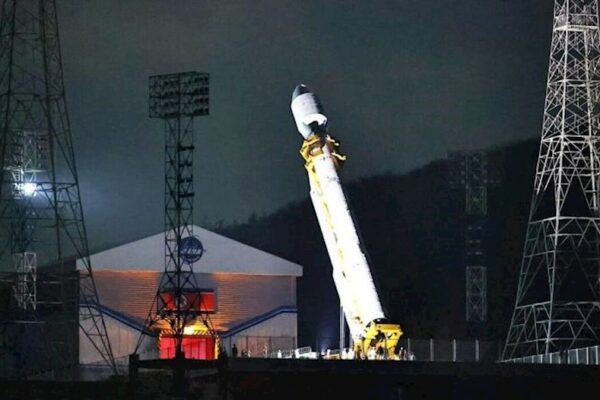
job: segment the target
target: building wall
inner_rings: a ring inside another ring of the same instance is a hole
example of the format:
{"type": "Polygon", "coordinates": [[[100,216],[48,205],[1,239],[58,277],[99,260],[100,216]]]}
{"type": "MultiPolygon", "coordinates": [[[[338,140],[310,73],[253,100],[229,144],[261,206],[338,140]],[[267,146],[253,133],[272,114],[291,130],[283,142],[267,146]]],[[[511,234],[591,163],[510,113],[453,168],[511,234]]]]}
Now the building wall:
{"type": "MultiPolygon", "coordinates": [[[[197,281],[199,288],[214,289],[216,298],[216,312],[210,317],[216,330],[225,331],[245,321],[283,306],[295,306],[295,277],[283,276],[220,273],[203,274],[196,274],[197,281]]],[[[155,296],[161,273],[152,271],[130,271],[96,270],[94,276],[101,304],[142,322],[145,321],[155,296]]]]}
{"type": "MultiPolygon", "coordinates": [[[[118,364],[128,364],[128,357],[135,351],[140,335],[140,330],[112,317],[105,313],[104,318],[114,358],[118,364]]],[[[102,359],[100,355],[95,349],[84,333],[80,329],[79,342],[79,360],[80,364],[88,364],[101,363],[102,359]]],[[[143,342],[140,345],[138,352],[141,358],[158,358],[158,348],[155,338],[144,336],[143,342]]]]}
{"type": "MultiPolygon", "coordinates": [[[[284,312],[241,331],[233,335],[222,337],[222,344],[230,355],[233,344],[237,346],[240,356],[243,351],[250,351],[250,355],[254,357],[263,357],[265,352],[270,353],[280,350],[288,350],[297,347],[297,322],[296,313],[290,312],[284,312]]],[[[140,335],[140,330],[105,313],[105,322],[113,353],[118,365],[127,365],[129,356],[135,351],[140,335]]],[[[85,335],[80,330],[79,343],[80,348],[79,357],[80,364],[91,364],[102,363],[102,358],[85,335]]],[[[160,353],[156,339],[145,335],[137,352],[141,359],[159,358],[160,353]]]]}
{"type": "Polygon", "coordinates": [[[222,330],[227,330],[243,322],[259,315],[264,314],[282,306],[295,306],[297,302],[294,295],[295,278],[284,276],[275,276],[240,274],[215,273],[217,274],[202,274],[199,278],[199,286],[203,287],[202,282],[210,279],[213,283],[217,300],[216,313],[210,317],[215,326],[222,330]]]}
{"type": "MultiPolygon", "coordinates": [[[[273,275],[302,276],[302,267],[297,264],[215,233],[197,226],[193,226],[194,235],[200,240],[208,251],[204,253],[202,259],[197,265],[196,271],[201,270],[208,273],[222,272],[229,273],[243,273],[273,275]]],[[[160,233],[90,255],[92,265],[101,269],[117,267],[122,270],[147,270],[162,271],[165,259],[164,233],[160,233]]],[[[81,259],[77,261],[77,268],[81,269],[85,265],[81,259]]]]}
{"type": "MultiPolygon", "coordinates": [[[[225,332],[257,317],[267,314],[283,307],[293,310],[296,305],[296,277],[290,276],[241,274],[237,273],[198,273],[196,277],[199,288],[211,289],[215,291],[216,305],[216,313],[209,315],[214,328],[220,332],[225,332]]],[[[128,356],[134,350],[140,335],[139,327],[144,323],[154,300],[162,273],[154,271],[128,271],[104,269],[94,271],[94,278],[101,304],[108,309],[105,315],[105,321],[115,357],[125,362],[128,356]],[[116,312],[113,316],[109,315],[112,311],[116,312]]],[[[248,347],[247,343],[252,342],[251,349],[264,349],[263,345],[288,348],[297,342],[297,327],[296,312],[286,311],[246,328],[232,336],[224,344],[228,350],[235,341],[239,339],[242,350],[248,347]]],[[[81,332],[80,337],[80,362],[85,364],[102,361],[87,338],[81,332]]],[[[155,343],[145,342],[139,352],[151,355],[156,348],[155,343]]]]}
{"type": "Polygon", "coordinates": [[[238,350],[238,355],[241,355],[242,351],[250,351],[250,356],[255,357],[262,357],[278,350],[289,350],[297,347],[297,313],[282,313],[274,317],[224,338],[222,344],[230,355],[232,347],[235,344],[238,350]]]}
{"type": "Polygon", "coordinates": [[[149,312],[157,290],[161,274],[154,271],[125,271],[103,270],[94,270],[94,276],[99,298],[101,304],[116,311],[126,314],[131,317],[140,321],[144,322],[149,312]]]}

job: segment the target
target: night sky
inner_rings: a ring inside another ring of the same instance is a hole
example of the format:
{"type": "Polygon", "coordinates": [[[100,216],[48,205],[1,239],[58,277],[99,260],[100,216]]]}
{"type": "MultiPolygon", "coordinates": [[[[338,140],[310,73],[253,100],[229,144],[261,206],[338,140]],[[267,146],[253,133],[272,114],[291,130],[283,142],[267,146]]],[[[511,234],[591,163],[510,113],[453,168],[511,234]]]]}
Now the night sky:
{"type": "Polygon", "coordinates": [[[540,135],[548,52],[551,35],[552,2],[547,0],[441,0],[352,2],[348,1],[222,1],[108,0],[96,1],[58,0],[58,9],[66,89],[89,237],[92,251],[161,231],[163,227],[164,138],[162,121],[148,119],[148,75],[194,70],[211,73],[211,115],[196,120],[195,182],[196,186],[196,223],[209,227],[217,222],[243,221],[253,213],[264,215],[307,195],[308,182],[298,151],[302,141],[294,126],[289,107],[292,90],[299,83],[306,83],[320,96],[329,117],[331,131],[343,144],[343,151],[350,156],[342,177],[345,181],[382,172],[404,172],[446,155],[449,150],[480,148],[540,135]]]}

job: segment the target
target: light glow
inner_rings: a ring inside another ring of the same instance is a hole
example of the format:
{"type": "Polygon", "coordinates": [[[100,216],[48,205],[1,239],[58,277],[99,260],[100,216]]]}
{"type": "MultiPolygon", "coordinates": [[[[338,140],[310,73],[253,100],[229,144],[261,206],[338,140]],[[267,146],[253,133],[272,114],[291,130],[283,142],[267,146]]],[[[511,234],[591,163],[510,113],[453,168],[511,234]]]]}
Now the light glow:
{"type": "Polygon", "coordinates": [[[199,333],[199,331],[195,328],[197,327],[191,326],[187,326],[185,327],[184,328],[184,332],[183,330],[184,335],[193,335],[199,333]]]}
{"type": "Polygon", "coordinates": [[[37,184],[33,182],[25,182],[20,185],[20,191],[23,196],[28,197],[32,197],[36,195],[37,189],[37,184]]]}
{"type": "Polygon", "coordinates": [[[199,321],[195,321],[189,325],[186,325],[183,330],[183,334],[186,335],[205,335],[209,333],[209,332],[205,324],[199,321]]]}

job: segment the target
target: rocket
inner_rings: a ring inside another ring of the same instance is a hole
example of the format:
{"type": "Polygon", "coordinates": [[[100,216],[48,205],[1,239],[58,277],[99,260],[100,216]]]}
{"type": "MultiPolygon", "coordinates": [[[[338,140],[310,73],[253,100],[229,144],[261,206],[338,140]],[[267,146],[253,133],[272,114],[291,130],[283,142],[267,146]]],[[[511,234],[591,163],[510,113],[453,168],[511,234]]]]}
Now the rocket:
{"type": "Polygon", "coordinates": [[[292,93],[291,109],[298,131],[305,140],[300,151],[305,160],[305,167],[308,173],[310,188],[310,195],[332,265],[334,282],[354,341],[359,342],[365,338],[370,327],[384,321],[385,317],[363,248],[337,172],[339,161],[346,158],[338,153],[339,142],[332,138],[327,130],[328,119],[317,96],[304,85],[298,85],[292,93]]]}

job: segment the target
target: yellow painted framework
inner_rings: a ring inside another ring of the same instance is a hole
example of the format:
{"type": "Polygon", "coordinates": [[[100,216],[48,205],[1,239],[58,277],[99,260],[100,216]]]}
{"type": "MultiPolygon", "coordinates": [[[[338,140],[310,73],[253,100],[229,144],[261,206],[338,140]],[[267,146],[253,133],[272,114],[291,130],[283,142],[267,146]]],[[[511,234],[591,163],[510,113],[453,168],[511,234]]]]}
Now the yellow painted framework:
{"type": "MultiPolygon", "coordinates": [[[[370,348],[374,348],[376,352],[381,348],[384,352],[384,358],[389,359],[400,359],[396,353],[396,348],[399,340],[403,333],[399,324],[385,323],[379,323],[376,321],[361,321],[358,315],[360,325],[364,326],[361,338],[353,343],[353,349],[356,355],[360,354],[365,358],[370,348]]],[[[308,172],[311,183],[320,190],[321,186],[318,175],[316,174],[314,166],[314,158],[323,154],[323,146],[327,146],[332,156],[335,167],[339,169],[347,157],[339,152],[340,142],[328,135],[323,138],[316,134],[312,134],[303,142],[300,153],[305,161],[305,167],[308,172]]],[[[335,231],[329,210],[329,205],[322,201],[322,206],[330,230],[335,231]]],[[[337,247],[337,255],[343,262],[344,256],[343,249],[337,247]]],[[[353,302],[359,301],[355,296],[353,302]]],[[[355,307],[355,309],[360,309],[360,307],[355,307]]]]}

